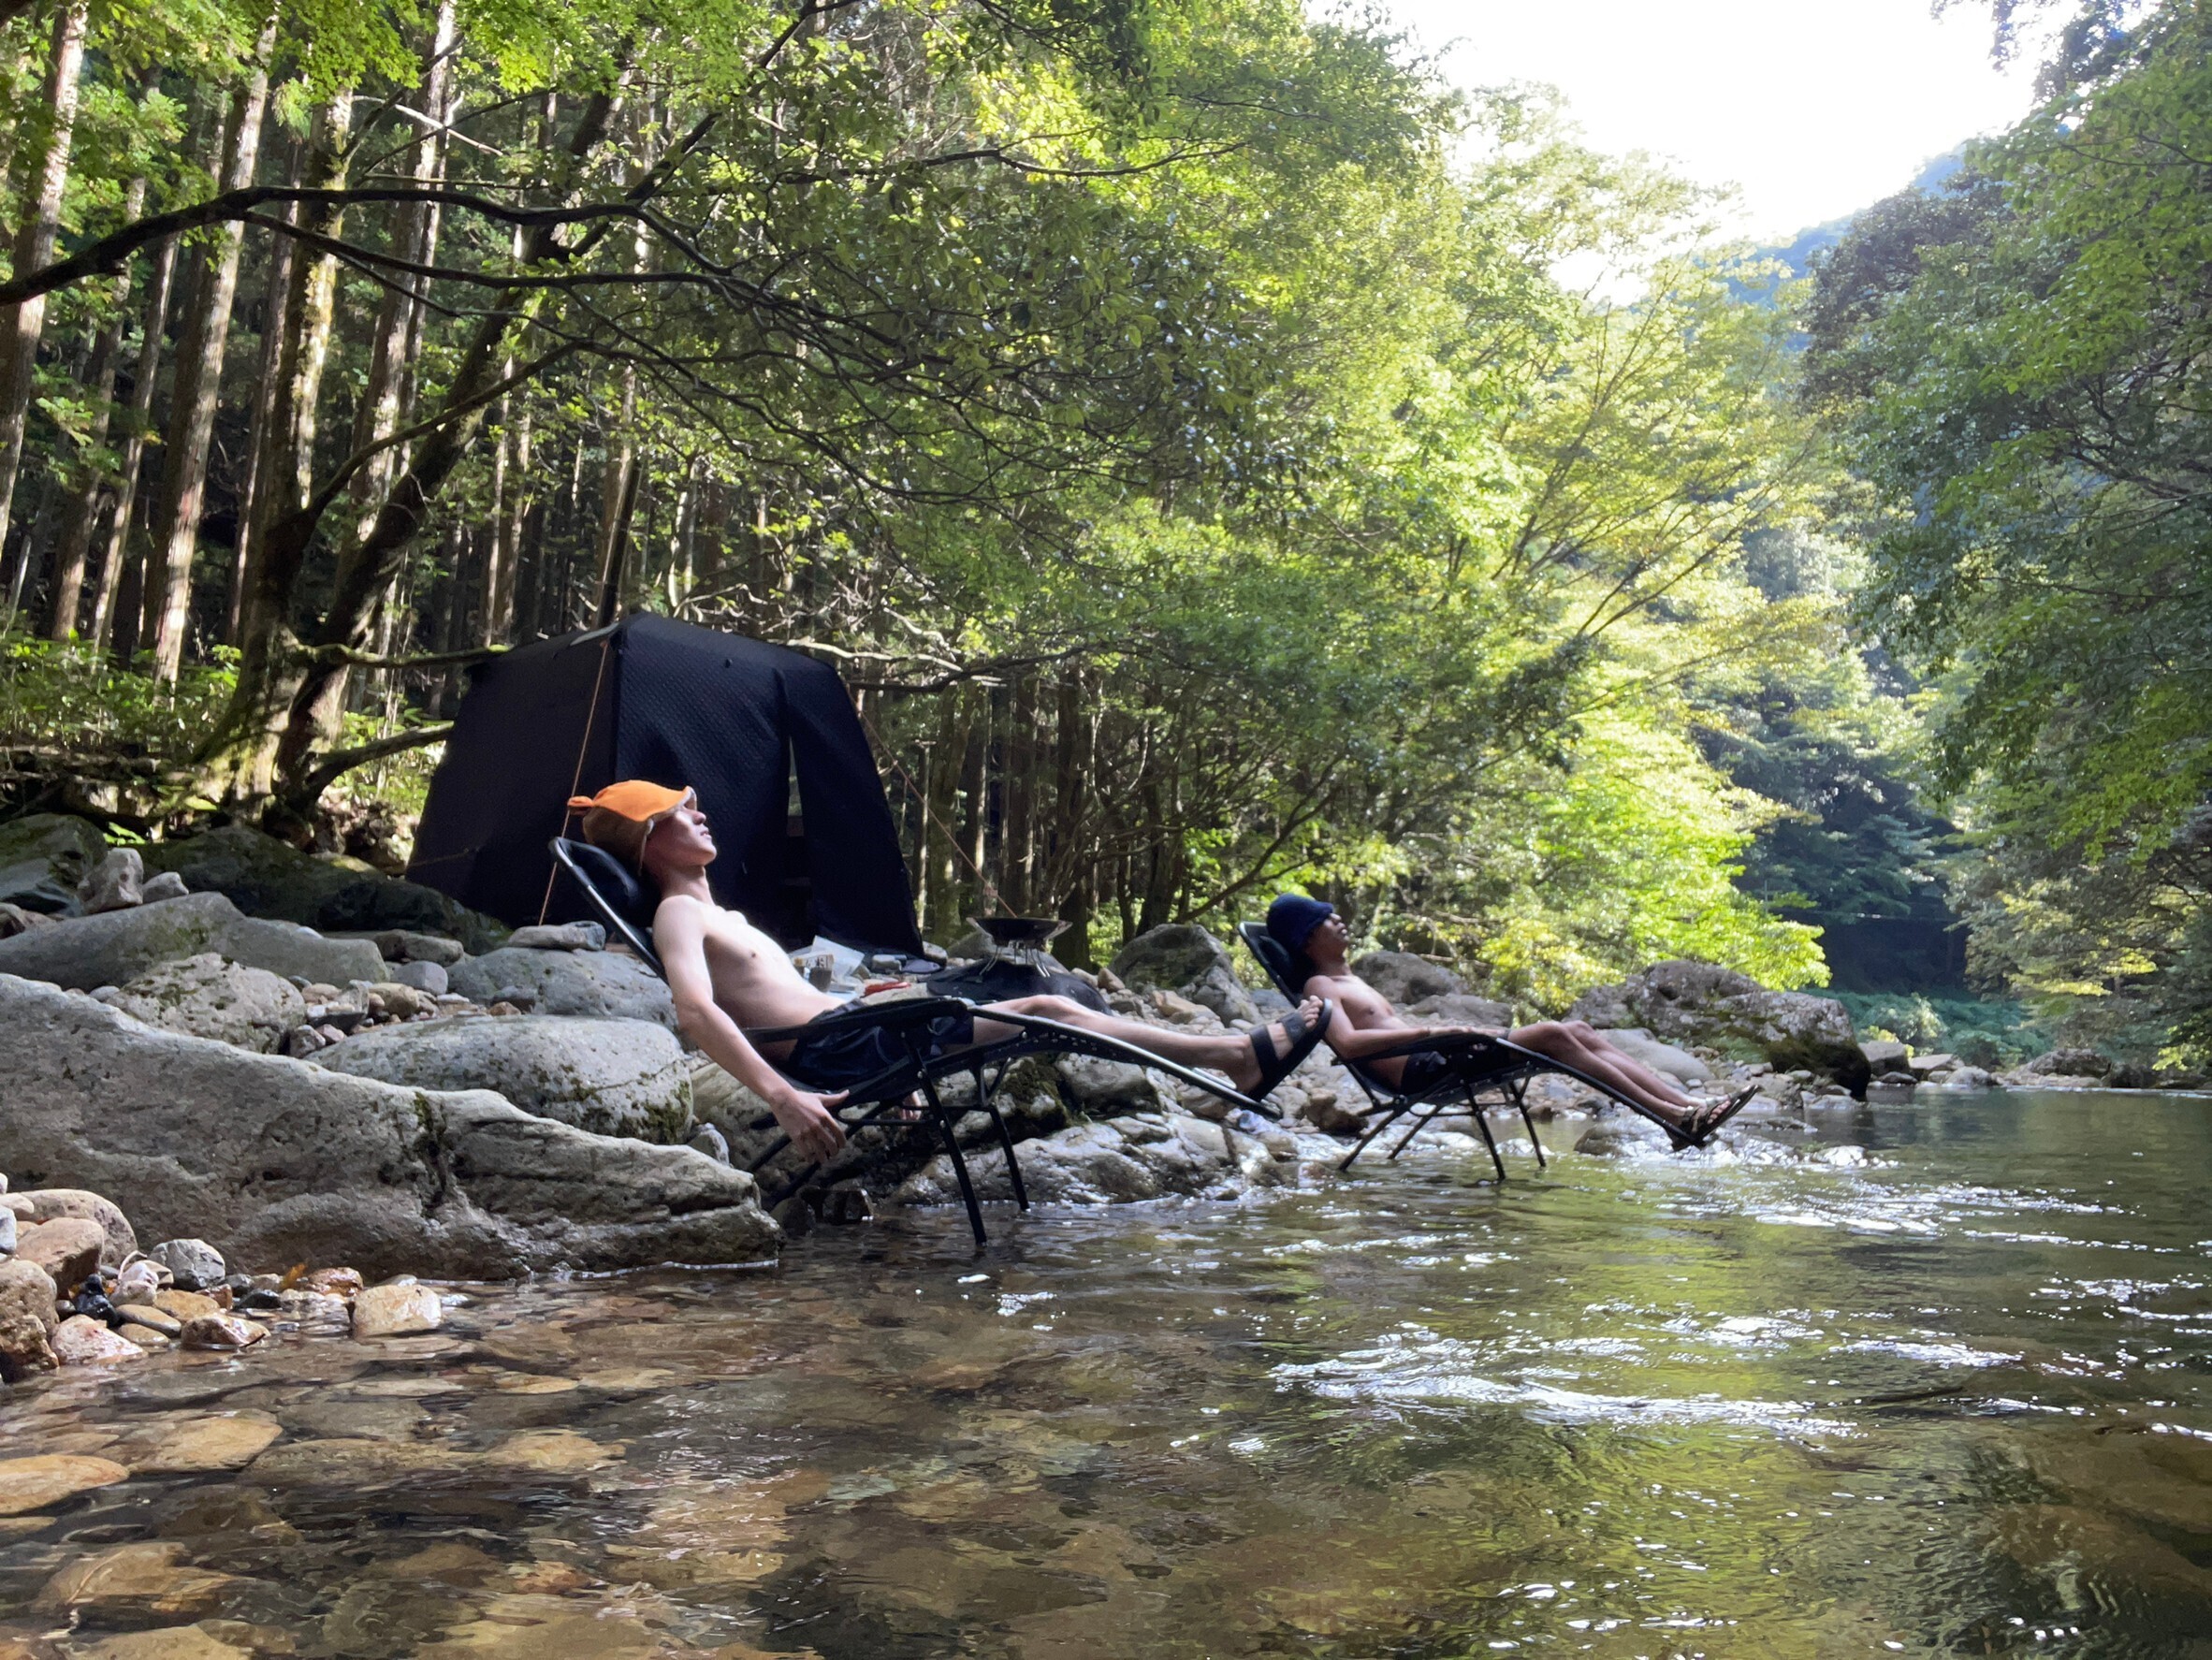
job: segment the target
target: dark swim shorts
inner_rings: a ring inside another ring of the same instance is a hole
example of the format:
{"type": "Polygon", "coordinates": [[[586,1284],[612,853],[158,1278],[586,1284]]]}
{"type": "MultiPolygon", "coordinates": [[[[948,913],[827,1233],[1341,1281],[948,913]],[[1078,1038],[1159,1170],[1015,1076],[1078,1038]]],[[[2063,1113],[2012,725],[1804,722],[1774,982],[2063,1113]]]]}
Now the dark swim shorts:
{"type": "Polygon", "coordinates": [[[1444,1080],[1453,1070],[1453,1058],[1436,1050],[1419,1050],[1406,1055],[1399,1086],[1401,1093],[1411,1096],[1424,1093],[1444,1080]]]}
{"type": "Polygon", "coordinates": [[[974,1042],[974,1017],[964,1011],[935,1016],[918,1028],[887,1027],[868,1009],[838,1008],[815,1017],[798,1038],[779,1069],[809,1088],[833,1093],[862,1084],[910,1059],[909,1036],[918,1040],[925,1056],[933,1056],[974,1042]]]}

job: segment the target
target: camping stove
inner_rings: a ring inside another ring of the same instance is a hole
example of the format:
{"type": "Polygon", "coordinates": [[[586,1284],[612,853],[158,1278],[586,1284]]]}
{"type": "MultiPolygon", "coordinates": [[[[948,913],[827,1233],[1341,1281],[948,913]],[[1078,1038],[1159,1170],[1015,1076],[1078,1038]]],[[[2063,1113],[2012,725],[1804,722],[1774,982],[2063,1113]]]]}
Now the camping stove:
{"type": "Polygon", "coordinates": [[[1060,971],[1065,968],[1043,948],[1071,925],[1063,919],[997,916],[968,919],[990,939],[984,961],[1011,963],[1040,971],[1060,971]]]}

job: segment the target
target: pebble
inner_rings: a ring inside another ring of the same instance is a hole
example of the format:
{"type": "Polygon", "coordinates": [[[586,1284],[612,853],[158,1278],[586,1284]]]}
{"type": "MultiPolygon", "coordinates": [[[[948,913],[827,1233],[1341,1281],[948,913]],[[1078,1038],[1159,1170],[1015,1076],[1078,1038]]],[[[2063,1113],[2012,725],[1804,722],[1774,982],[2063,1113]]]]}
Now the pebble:
{"type": "Polygon", "coordinates": [[[134,1302],[116,1304],[116,1314],[126,1321],[148,1329],[166,1337],[176,1337],[182,1334],[182,1321],[155,1305],[134,1302]]]}
{"type": "Polygon", "coordinates": [[[357,1339],[428,1332],[442,1324],[444,1309],[434,1289],[414,1283],[392,1283],[365,1289],[356,1297],[353,1311],[353,1334],[357,1339]]]}
{"type": "Polygon", "coordinates": [[[170,1289],[157,1292],[153,1301],[155,1307],[181,1322],[206,1316],[219,1315],[225,1311],[224,1304],[212,1297],[197,1291],[170,1289]]]}
{"type": "Polygon", "coordinates": [[[0,1460],[0,1516],[13,1516],[49,1507],[77,1494],[127,1479],[131,1472],[124,1465],[103,1458],[63,1453],[0,1460]]]}
{"type": "Polygon", "coordinates": [[[98,1554],[72,1561],[51,1579],[32,1604],[44,1613],[76,1609],[99,1624],[142,1624],[148,1614],[190,1619],[216,1612],[233,1592],[250,1583],[232,1575],[192,1566],[182,1561],[186,1547],[175,1541],[148,1541],[122,1545],[98,1554]]]}
{"type": "Polygon", "coordinates": [[[213,1314],[198,1316],[183,1323],[182,1340],[183,1347],[189,1349],[225,1351],[242,1349],[266,1338],[269,1330],[258,1323],[234,1315],[213,1314]]]}
{"type": "Polygon", "coordinates": [[[148,1302],[163,1286],[162,1271],[151,1260],[142,1258],[127,1264],[121,1270],[109,1292],[109,1297],[119,1307],[124,1303],[148,1302]]]}
{"type": "Polygon", "coordinates": [[[226,1265],[220,1252],[206,1241],[196,1238],[182,1238],[163,1242],[153,1246],[148,1254],[149,1260],[171,1272],[174,1286],[185,1291],[197,1292],[221,1282],[226,1275],[226,1265]]]}
{"type": "Polygon", "coordinates": [[[147,905],[186,896],[189,889],[182,876],[173,871],[163,871],[145,881],[141,888],[141,901],[147,905]]]}
{"type": "Polygon", "coordinates": [[[165,1332],[136,1322],[127,1321],[114,1329],[116,1334],[143,1350],[167,1348],[172,1344],[172,1337],[165,1332]]]}
{"type": "Polygon", "coordinates": [[[50,1340],[52,1350],[64,1365],[110,1364],[141,1358],[143,1351],[138,1346],[109,1329],[103,1322],[80,1314],[64,1320],[50,1340]]]}
{"type": "Polygon", "coordinates": [[[303,1276],[297,1284],[297,1289],[327,1296],[350,1298],[357,1295],[365,1287],[365,1280],[357,1269],[340,1266],[314,1270],[303,1276]]]}

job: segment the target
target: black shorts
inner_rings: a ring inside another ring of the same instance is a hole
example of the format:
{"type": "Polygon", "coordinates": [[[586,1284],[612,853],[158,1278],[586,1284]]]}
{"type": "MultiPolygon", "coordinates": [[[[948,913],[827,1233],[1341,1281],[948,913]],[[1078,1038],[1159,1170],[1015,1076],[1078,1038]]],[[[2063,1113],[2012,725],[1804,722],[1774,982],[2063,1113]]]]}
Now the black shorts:
{"type": "Polygon", "coordinates": [[[1435,1050],[1419,1050],[1406,1055],[1399,1086],[1400,1092],[1406,1095],[1419,1095],[1433,1087],[1450,1074],[1454,1067],[1454,1058],[1435,1050]]]}
{"type": "Polygon", "coordinates": [[[918,1041],[924,1056],[932,1057],[974,1043],[974,1016],[963,1011],[938,1015],[919,1027],[891,1027],[882,1023],[874,1009],[830,1009],[808,1024],[778,1069],[808,1087],[823,1093],[849,1089],[910,1060],[910,1038],[918,1041]]]}

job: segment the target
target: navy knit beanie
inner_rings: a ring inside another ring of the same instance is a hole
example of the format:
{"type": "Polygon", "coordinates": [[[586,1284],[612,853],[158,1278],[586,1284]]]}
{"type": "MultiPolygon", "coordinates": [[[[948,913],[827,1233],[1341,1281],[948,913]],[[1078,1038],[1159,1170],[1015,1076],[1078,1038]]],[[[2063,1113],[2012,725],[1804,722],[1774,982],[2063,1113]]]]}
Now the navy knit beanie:
{"type": "Polygon", "coordinates": [[[1270,936],[1294,954],[1302,953],[1305,942],[1317,927],[1335,913],[1333,905],[1301,895],[1286,893],[1278,896],[1270,906],[1265,925],[1270,936]]]}

